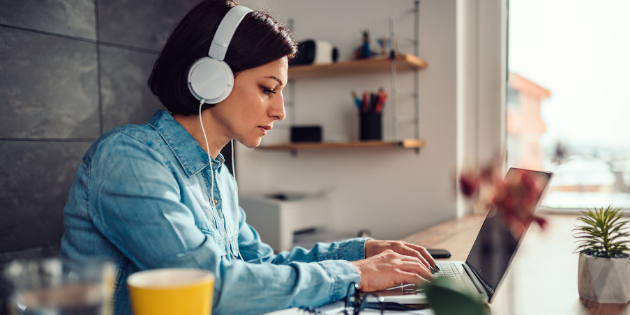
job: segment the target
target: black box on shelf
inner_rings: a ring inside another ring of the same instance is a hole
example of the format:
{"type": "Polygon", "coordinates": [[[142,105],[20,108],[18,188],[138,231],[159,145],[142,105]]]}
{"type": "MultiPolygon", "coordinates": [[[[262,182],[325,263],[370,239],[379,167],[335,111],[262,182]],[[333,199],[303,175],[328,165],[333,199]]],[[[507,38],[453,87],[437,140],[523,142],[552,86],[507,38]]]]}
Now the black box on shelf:
{"type": "Polygon", "coordinates": [[[290,133],[290,142],[322,142],[322,126],[291,126],[290,133]]]}

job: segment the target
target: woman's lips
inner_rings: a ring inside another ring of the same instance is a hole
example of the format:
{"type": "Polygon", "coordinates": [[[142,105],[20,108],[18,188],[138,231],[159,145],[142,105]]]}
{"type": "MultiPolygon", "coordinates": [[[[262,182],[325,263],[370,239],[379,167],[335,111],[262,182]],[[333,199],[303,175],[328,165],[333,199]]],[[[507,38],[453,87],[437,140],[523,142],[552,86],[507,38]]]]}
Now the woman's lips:
{"type": "Polygon", "coordinates": [[[272,126],[258,126],[258,129],[259,127],[262,131],[264,136],[265,135],[266,135],[268,130],[271,130],[272,128],[272,126]]]}

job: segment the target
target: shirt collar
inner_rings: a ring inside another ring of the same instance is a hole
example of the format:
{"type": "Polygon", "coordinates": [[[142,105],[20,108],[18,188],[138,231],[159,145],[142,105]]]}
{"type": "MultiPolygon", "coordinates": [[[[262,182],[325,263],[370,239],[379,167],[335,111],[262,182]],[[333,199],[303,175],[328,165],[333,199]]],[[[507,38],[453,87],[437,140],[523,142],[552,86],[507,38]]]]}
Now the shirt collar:
{"type": "MultiPolygon", "coordinates": [[[[154,128],[159,133],[171,150],[188,176],[193,176],[208,166],[208,155],[190,133],[173,118],[170,113],[164,110],[158,110],[147,123],[154,128]]],[[[216,159],[212,158],[212,168],[220,172],[221,166],[225,160],[220,152],[216,159]]]]}

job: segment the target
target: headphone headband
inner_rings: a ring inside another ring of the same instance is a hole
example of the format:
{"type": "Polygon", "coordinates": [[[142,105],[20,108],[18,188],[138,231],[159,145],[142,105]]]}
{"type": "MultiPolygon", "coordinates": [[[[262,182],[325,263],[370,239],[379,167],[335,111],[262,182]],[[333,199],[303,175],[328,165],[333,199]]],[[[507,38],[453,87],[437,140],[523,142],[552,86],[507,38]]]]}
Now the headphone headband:
{"type": "Polygon", "coordinates": [[[209,49],[209,57],[220,61],[224,60],[227,49],[232,38],[238,26],[247,13],[254,11],[246,7],[238,5],[230,9],[220,23],[209,49]]]}

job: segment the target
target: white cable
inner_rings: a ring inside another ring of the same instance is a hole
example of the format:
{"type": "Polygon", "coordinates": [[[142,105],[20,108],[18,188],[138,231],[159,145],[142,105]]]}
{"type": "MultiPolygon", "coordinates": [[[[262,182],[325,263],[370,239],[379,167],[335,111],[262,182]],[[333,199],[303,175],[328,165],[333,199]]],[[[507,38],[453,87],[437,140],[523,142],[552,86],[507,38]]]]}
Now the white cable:
{"type": "Polygon", "coordinates": [[[234,190],[233,197],[235,213],[234,230],[235,235],[227,240],[230,244],[229,249],[230,254],[234,260],[237,260],[237,255],[243,261],[242,257],[240,257],[240,251],[237,245],[238,232],[237,227],[238,218],[237,195],[237,190],[235,173],[234,160],[234,152],[233,139],[231,139],[231,159],[232,169],[234,180],[234,190]],[[233,246],[237,248],[236,257],[233,250],[233,246]],[[236,245],[234,244],[236,241],[236,245]]]}
{"type": "MultiPolygon", "coordinates": [[[[214,203],[214,175],[207,137],[205,131],[201,115],[202,107],[206,100],[202,99],[199,106],[199,117],[200,123],[204,137],[205,142],[208,156],[209,165],[211,173],[211,201],[210,199],[211,208],[212,210],[214,204],[214,210],[217,214],[219,221],[222,219],[218,216],[218,212],[215,204],[214,203]]],[[[237,225],[238,221],[237,191],[236,179],[234,163],[234,147],[233,140],[232,138],[231,143],[232,153],[231,151],[232,159],[232,167],[234,179],[234,198],[235,214],[235,221],[234,228],[235,236],[233,237],[238,237],[237,225]]],[[[225,236],[226,241],[231,245],[230,239],[227,231],[223,228],[225,236]]],[[[237,257],[235,257],[230,245],[228,249],[231,255],[236,261],[237,257]]],[[[237,249],[237,253],[241,260],[243,261],[240,251],[236,245],[237,249]]],[[[223,224],[222,222],[217,222],[222,226],[223,224]]],[[[233,243],[236,240],[232,240],[233,243]]]]}
{"type": "MultiPolygon", "coordinates": [[[[211,209],[214,202],[214,173],[212,168],[212,164],[207,137],[205,131],[203,124],[202,117],[201,118],[202,107],[206,100],[202,99],[199,106],[199,117],[200,123],[204,137],[205,142],[208,156],[209,165],[211,172],[211,199],[210,201],[211,205],[211,209]]],[[[216,204],[215,206],[215,212],[216,210],[216,204]]]]}
{"type": "MultiPolygon", "coordinates": [[[[234,139],[231,139],[231,157],[232,171],[234,179],[234,196],[233,201],[234,199],[235,217],[235,221],[234,225],[235,237],[237,239],[233,240],[236,242],[238,241],[238,233],[237,226],[238,212],[239,212],[237,203],[238,191],[236,179],[235,161],[234,154],[234,139]]],[[[239,244],[237,243],[236,244],[237,254],[239,258],[243,261],[242,255],[240,253],[240,249],[237,245],[239,244]]]]}
{"type": "MultiPolygon", "coordinates": [[[[199,117],[200,123],[204,137],[207,152],[208,156],[209,165],[211,173],[211,201],[210,199],[211,210],[213,210],[218,220],[217,225],[222,226],[223,224],[216,207],[214,196],[214,172],[212,166],[211,156],[210,155],[208,142],[203,123],[201,115],[202,107],[206,100],[202,99],[199,106],[199,117]]],[[[223,231],[227,242],[229,239],[227,233],[227,231],[223,231]]],[[[218,229],[221,230],[221,228],[218,229]]]]}
{"type": "MultiPolygon", "coordinates": [[[[211,199],[210,201],[211,205],[211,209],[214,202],[214,173],[212,168],[212,164],[207,137],[205,131],[202,120],[201,113],[202,107],[205,102],[205,99],[202,99],[199,106],[199,117],[200,123],[204,137],[205,142],[208,156],[209,165],[211,173],[211,199]]],[[[215,206],[215,212],[216,210],[216,204],[215,206]]]]}

